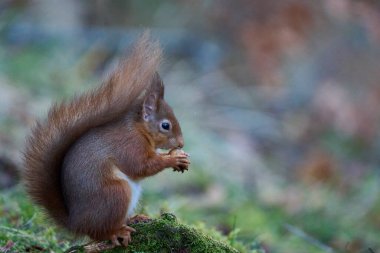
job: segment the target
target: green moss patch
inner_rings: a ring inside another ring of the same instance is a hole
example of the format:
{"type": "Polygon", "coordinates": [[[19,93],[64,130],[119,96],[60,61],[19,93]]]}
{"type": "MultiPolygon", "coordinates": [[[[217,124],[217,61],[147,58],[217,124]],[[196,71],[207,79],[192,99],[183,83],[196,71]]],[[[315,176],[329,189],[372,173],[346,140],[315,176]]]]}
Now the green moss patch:
{"type": "MultiPolygon", "coordinates": [[[[184,224],[178,223],[176,217],[172,214],[166,213],[161,215],[161,217],[145,223],[140,223],[129,225],[137,230],[132,235],[132,241],[127,248],[123,247],[119,247],[103,252],[116,253],[143,253],[152,252],[195,253],[200,252],[205,253],[209,252],[216,253],[238,253],[238,251],[225,243],[214,239],[208,235],[196,229],[184,224]]],[[[77,249],[69,252],[83,252],[85,247],[78,247],[77,249]]]]}

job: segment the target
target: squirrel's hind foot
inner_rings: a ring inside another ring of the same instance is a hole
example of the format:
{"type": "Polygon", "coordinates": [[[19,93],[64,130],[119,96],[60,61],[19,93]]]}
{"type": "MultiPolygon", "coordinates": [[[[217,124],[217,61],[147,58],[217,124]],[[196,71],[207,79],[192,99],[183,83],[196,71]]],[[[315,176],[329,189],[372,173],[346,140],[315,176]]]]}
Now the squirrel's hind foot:
{"type": "Polygon", "coordinates": [[[111,241],[114,246],[119,246],[124,245],[126,248],[131,241],[131,232],[135,232],[137,231],[133,228],[126,225],[124,225],[112,235],[111,236],[111,241]],[[118,240],[121,239],[121,241],[118,240]]]}

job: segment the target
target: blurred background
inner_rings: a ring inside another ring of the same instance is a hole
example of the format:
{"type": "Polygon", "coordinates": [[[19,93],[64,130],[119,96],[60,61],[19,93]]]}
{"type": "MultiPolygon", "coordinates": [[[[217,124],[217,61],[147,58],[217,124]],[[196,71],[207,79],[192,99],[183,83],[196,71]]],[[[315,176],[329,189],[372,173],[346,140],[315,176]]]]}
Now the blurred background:
{"type": "MultiPolygon", "coordinates": [[[[192,164],[189,171],[183,174],[167,171],[145,181],[140,210],[153,216],[165,211],[173,212],[183,221],[190,224],[201,222],[227,235],[234,230],[234,238],[248,250],[260,249],[265,252],[380,252],[380,50],[380,3],[374,0],[332,0],[310,1],[295,0],[181,1],[102,1],[62,1],[2,0],[0,4],[0,195],[6,196],[19,187],[17,170],[21,168],[21,153],[26,135],[36,118],[43,118],[51,104],[98,85],[104,76],[142,31],[148,27],[164,48],[165,60],[160,72],[166,85],[166,98],[180,120],[185,138],[185,151],[191,154],[192,164]]],[[[16,198],[4,197],[0,214],[17,204],[16,198]]],[[[16,219],[15,227],[23,222],[16,219]]]]}

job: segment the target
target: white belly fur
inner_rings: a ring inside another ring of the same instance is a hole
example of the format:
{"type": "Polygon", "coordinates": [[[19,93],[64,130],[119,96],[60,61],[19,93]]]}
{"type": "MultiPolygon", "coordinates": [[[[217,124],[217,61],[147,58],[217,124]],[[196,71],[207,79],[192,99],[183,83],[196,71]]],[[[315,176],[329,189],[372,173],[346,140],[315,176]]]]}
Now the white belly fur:
{"type": "Polygon", "coordinates": [[[138,203],[139,199],[141,195],[142,189],[140,183],[136,182],[131,179],[125,174],[122,172],[115,166],[115,176],[120,179],[127,181],[130,187],[131,191],[131,197],[130,202],[128,207],[128,211],[127,215],[130,216],[134,213],[134,209],[135,209],[138,203]]]}

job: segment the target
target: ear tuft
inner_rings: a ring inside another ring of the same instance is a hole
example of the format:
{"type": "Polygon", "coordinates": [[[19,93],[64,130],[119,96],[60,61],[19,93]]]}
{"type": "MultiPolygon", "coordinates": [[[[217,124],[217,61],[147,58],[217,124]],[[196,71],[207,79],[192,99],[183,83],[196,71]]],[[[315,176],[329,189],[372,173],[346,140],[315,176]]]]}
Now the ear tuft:
{"type": "Polygon", "coordinates": [[[164,95],[164,85],[162,80],[158,72],[156,72],[153,79],[152,80],[151,89],[155,92],[156,92],[159,97],[159,98],[163,99],[164,95]]]}

